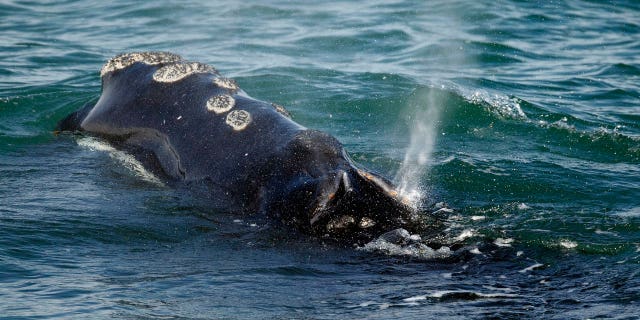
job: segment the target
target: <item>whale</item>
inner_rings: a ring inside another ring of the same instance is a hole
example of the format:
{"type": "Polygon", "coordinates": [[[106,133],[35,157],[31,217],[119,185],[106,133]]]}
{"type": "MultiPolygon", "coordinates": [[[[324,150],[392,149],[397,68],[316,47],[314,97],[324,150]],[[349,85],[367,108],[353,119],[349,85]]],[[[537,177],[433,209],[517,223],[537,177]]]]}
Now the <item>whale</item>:
{"type": "Polygon", "coordinates": [[[167,52],[131,52],[118,55],[108,60],[100,71],[102,86],[99,99],[82,107],[59,121],[56,131],[93,136],[133,156],[150,172],[170,185],[197,186],[204,188],[216,207],[241,214],[264,215],[278,224],[321,238],[352,240],[356,243],[365,242],[387,231],[399,228],[411,228],[421,222],[414,206],[400,194],[392,183],[381,175],[356,165],[340,142],[329,134],[306,127],[294,121],[283,106],[252,98],[240,88],[237,82],[220,74],[215,68],[203,63],[187,60],[179,55],[167,52]]]}

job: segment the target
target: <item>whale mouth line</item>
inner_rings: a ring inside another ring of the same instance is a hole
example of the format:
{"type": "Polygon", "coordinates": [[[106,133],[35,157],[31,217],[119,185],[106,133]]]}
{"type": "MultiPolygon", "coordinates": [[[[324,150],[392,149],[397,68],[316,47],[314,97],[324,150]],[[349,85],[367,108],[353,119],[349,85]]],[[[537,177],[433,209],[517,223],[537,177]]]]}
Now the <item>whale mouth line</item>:
{"type": "Polygon", "coordinates": [[[330,183],[326,184],[323,191],[310,212],[309,226],[313,231],[323,235],[331,235],[340,237],[359,234],[361,236],[372,236],[379,232],[383,233],[399,227],[406,227],[417,218],[412,206],[407,204],[393,187],[383,179],[372,173],[352,167],[348,169],[341,169],[334,175],[330,183]],[[395,216],[401,211],[401,216],[395,216]]]}
{"type": "Polygon", "coordinates": [[[340,200],[353,192],[353,187],[348,174],[345,170],[339,170],[330,186],[329,192],[323,192],[323,196],[317,201],[317,204],[311,214],[310,224],[311,228],[317,225],[318,221],[323,220],[327,215],[331,213],[331,208],[337,207],[340,200]]]}

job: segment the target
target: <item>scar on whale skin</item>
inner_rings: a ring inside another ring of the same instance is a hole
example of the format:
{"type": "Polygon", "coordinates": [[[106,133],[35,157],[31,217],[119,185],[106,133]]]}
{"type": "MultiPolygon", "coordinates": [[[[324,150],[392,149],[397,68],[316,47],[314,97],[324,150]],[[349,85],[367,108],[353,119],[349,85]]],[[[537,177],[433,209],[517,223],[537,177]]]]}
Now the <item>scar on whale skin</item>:
{"type": "Polygon", "coordinates": [[[175,82],[187,77],[193,74],[200,73],[210,73],[217,74],[217,71],[215,69],[208,65],[196,62],[181,62],[164,66],[154,72],[153,79],[158,82],[169,83],[175,82]]]}
{"type": "Polygon", "coordinates": [[[233,110],[227,115],[225,123],[230,126],[236,131],[241,131],[245,129],[249,125],[251,121],[251,114],[244,110],[233,110]]]}
{"type": "Polygon", "coordinates": [[[175,54],[164,52],[134,52],[132,53],[127,53],[116,56],[107,61],[102,68],[100,73],[102,77],[111,72],[127,68],[137,62],[141,62],[150,65],[155,65],[182,61],[182,57],[175,54]]]}
{"type": "Polygon", "coordinates": [[[232,96],[228,95],[217,95],[208,99],[206,104],[207,106],[207,110],[211,111],[217,114],[221,114],[230,111],[235,105],[235,100],[232,96]]]}

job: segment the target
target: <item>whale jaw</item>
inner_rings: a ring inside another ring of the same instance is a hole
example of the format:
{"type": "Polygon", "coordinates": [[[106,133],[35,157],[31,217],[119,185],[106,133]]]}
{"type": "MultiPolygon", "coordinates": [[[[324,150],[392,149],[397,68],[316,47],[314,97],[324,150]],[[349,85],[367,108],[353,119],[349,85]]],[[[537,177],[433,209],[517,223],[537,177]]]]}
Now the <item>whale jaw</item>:
{"type": "Polygon", "coordinates": [[[369,240],[383,233],[394,229],[411,227],[417,220],[415,210],[400,196],[391,182],[376,174],[357,168],[340,143],[334,138],[322,132],[311,130],[305,130],[296,135],[282,152],[282,157],[276,160],[280,166],[265,190],[269,190],[263,199],[263,208],[266,214],[276,218],[285,224],[319,237],[359,242],[369,240]]]}
{"type": "Polygon", "coordinates": [[[418,223],[417,215],[414,209],[401,198],[390,183],[380,176],[352,167],[347,170],[340,170],[335,176],[334,184],[323,192],[314,209],[310,212],[309,219],[310,229],[312,233],[324,238],[330,238],[344,240],[351,240],[357,243],[368,241],[385,232],[399,228],[410,228],[414,224],[418,223]]]}

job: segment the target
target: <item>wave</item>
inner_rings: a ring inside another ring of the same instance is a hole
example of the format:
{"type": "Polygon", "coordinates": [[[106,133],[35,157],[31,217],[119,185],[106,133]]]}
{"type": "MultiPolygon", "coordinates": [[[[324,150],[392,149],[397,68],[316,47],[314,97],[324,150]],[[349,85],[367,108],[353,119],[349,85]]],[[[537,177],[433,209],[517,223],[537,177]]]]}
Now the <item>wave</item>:
{"type": "Polygon", "coordinates": [[[95,99],[97,93],[86,89],[79,90],[75,85],[61,85],[48,87],[31,87],[1,91],[8,96],[0,99],[0,118],[4,119],[0,126],[0,150],[16,150],[25,146],[49,142],[55,138],[53,131],[58,121],[72,111],[79,108],[88,101],[95,99]]]}
{"type": "MultiPolygon", "coordinates": [[[[493,94],[486,91],[443,87],[421,87],[412,92],[409,104],[409,109],[424,108],[425,97],[435,96],[441,104],[442,113],[439,125],[442,136],[455,135],[463,139],[505,140],[512,142],[519,139],[529,144],[534,143],[538,151],[545,150],[584,160],[608,163],[626,162],[631,163],[640,163],[640,136],[632,132],[625,132],[626,126],[609,123],[583,120],[570,114],[554,112],[526,101],[517,97],[500,94],[493,94]]],[[[410,119],[405,119],[406,124],[410,119]]]]}
{"type": "MultiPolygon", "coordinates": [[[[391,172],[402,160],[398,140],[380,134],[395,130],[399,126],[408,129],[413,122],[411,110],[425,108],[425,97],[434,97],[442,111],[437,122],[438,142],[435,146],[430,170],[420,177],[420,183],[429,186],[429,201],[440,198],[452,202],[459,208],[450,222],[454,225],[443,240],[441,246],[401,246],[387,241],[370,245],[370,251],[432,259],[447,259],[458,255],[457,246],[483,240],[494,244],[496,239],[516,239],[515,245],[522,245],[521,240],[531,233],[495,234],[487,231],[500,215],[526,211],[526,218],[569,201],[576,212],[586,203],[589,210],[599,210],[593,202],[610,203],[615,200],[624,200],[626,207],[633,202],[634,193],[620,188],[629,189],[628,183],[619,178],[638,171],[633,167],[640,162],[640,141],[634,133],[635,127],[585,120],[580,116],[542,106],[519,97],[483,90],[470,89],[451,84],[416,87],[416,82],[409,77],[396,74],[372,72],[351,73],[319,68],[275,67],[239,80],[253,84],[246,91],[259,98],[276,101],[289,107],[297,121],[317,129],[329,131],[346,144],[349,150],[355,150],[355,159],[383,172],[391,172]],[[498,203],[527,203],[531,211],[502,208],[495,215],[482,212],[492,201],[498,203]],[[468,220],[456,221],[460,216],[468,216],[468,220]]],[[[60,118],[96,97],[99,91],[97,83],[86,75],[47,87],[29,87],[2,91],[8,97],[0,99],[0,116],[6,120],[0,127],[0,148],[15,150],[11,145],[29,145],[50,141],[54,137],[51,131],[60,118]],[[79,88],[93,82],[93,87],[79,88]]],[[[573,235],[561,235],[549,244],[535,244],[560,250],[579,250],[605,252],[611,248],[587,247],[573,235]]],[[[633,212],[613,206],[619,217],[634,217],[633,212]]],[[[145,179],[146,175],[125,159],[124,164],[133,169],[134,175],[145,179]]],[[[501,230],[510,229],[509,221],[500,221],[501,230]]],[[[624,115],[629,123],[637,123],[635,115],[624,115]]],[[[474,247],[465,251],[473,254],[474,247]]]]}

